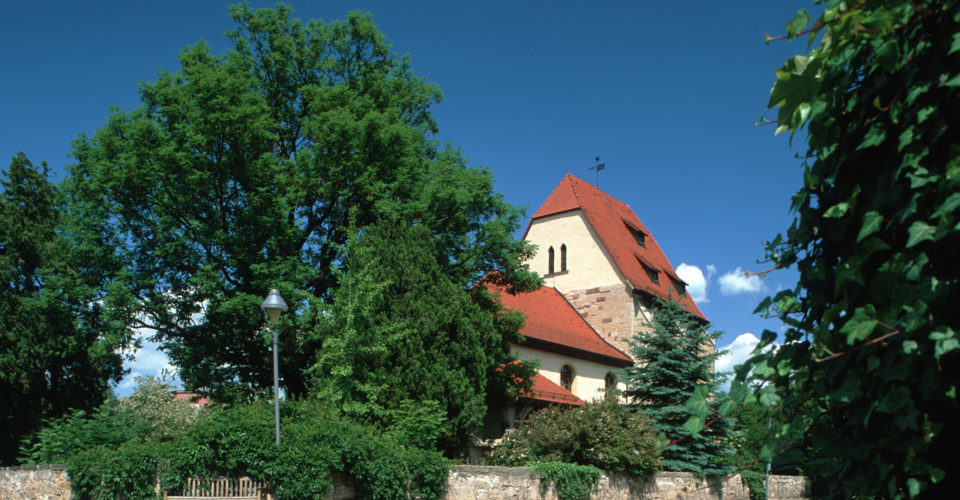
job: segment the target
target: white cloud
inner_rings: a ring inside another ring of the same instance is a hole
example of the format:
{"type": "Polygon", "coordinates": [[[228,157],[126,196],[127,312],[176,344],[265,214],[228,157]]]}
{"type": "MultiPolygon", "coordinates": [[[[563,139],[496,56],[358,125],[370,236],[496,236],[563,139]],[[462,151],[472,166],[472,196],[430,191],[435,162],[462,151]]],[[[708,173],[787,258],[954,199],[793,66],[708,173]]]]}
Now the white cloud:
{"type": "MultiPolygon", "coordinates": [[[[733,342],[728,345],[718,347],[718,351],[728,351],[718,357],[715,366],[715,371],[719,373],[726,372],[730,375],[721,386],[721,390],[728,391],[730,382],[733,377],[732,372],[735,366],[742,364],[752,356],[754,350],[760,341],[754,334],[747,332],[736,337],[733,342]]],[[[769,351],[776,348],[780,345],[775,342],[766,347],[763,351],[769,351]]]]}
{"type": "Polygon", "coordinates": [[[700,303],[708,302],[707,289],[710,277],[716,272],[715,266],[711,265],[706,266],[707,270],[706,276],[698,266],[681,263],[676,269],[676,273],[683,281],[687,283],[687,290],[694,301],[700,303]]]}
{"type": "Polygon", "coordinates": [[[766,288],[760,277],[756,275],[747,276],[739,266],[735,270],[727,273],[721,276],[719,280],[721,291],[724,295],[733,295],[745,293],[754,293],[764,291],[766,288]]]}
{"type": "Polygon", "coordinates": [[[159,349],[159,343],[146,340],[154,331],[140,331],[140,337],[143,342],[143,346],[135,351],[133,360],[124,362],[124,368],[131,370],[114,388],[114,392],[120,397],[130,396],[135,388],[137,376],[153,376],[161,379],[166,375],[168,382],[178,389],[182,387],[177,368],[171,363],[168,356],[159,349]]]}
{"type": "Polygon", "coordinates": [[[728,372],[732,370],[734,366],[741,364],[751,357],[753,351],[760,340],[753,334],[748,332],[737,336],[732,343],[726,346],[719,347],[720,352],[726,350],[726,353],[717,358],[715,368],[717,372],[728,372]]]}

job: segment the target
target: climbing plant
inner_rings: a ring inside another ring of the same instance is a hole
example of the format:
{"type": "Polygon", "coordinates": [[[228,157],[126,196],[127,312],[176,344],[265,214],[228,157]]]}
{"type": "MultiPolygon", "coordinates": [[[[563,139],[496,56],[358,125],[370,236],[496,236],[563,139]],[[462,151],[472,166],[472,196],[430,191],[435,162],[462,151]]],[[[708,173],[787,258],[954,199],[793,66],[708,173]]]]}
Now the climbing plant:
{"type": "MultiPolygon", "coordinates": [[[[800,272],[797,285],[764,300],[756,311],[780,319],[786,326],[778,350],[761,351],[779,337],[766,331],[754,357],[738,370],[724,414],[748,400],[804,409],[773,430],[782,440],[766,442],[760,455],[767,459],[784,449],[782,443],[804,438],[805,469],[818,483],[819,493],[829,497],[943,498],[960,488],[951,458],[959,443],[957,398],[960,313],[957,309],[960,244],[960,4],[955,0],[832,0],[821,3],[817,18],[802,10],[787,25],[787,33],[767,41],[807,39],[806,53],[789,59],[777,72],[768,106],[776,111],[776,132],[807,138],[807,155],[802,161],[802,186],[791,201],[796,221],[767,245],[766,254],[775,269],[793,266],[800,272]]],[[[701,393],[687,404],[699,413],[687,422],[693,430],[713,419],[701,393]]]]}

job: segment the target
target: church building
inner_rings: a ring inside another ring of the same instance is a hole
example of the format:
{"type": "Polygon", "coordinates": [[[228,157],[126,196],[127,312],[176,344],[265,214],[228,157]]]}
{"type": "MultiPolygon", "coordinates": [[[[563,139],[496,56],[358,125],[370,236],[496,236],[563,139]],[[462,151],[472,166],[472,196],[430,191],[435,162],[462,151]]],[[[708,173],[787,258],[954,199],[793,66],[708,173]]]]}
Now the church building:
{"type": "Polygon", "coordinates": [[[652,299],[677,300],[684,309],[706,324],[706,318],[686,291],[686,284],[679,277],[654,238],[630,207],[575,176],[567,174],[533,216],[523,238],[537,246],[536,254],[526,263],[544,278],[544,287],[531,293],[514,295],[502,294],[501,299],[505,307],[522,311],[528,317],[522,333],[526,340],[513,349],[521,360],[539,360],[539,371],[533,385],[533,392],[511,417],[513,421],[523,420],[530,410],[549,404],[577,405],[602,396],[608,387],[625,388],[620,380],[624,368],[631,365],[629,339],[652,320],[652,299]]]}

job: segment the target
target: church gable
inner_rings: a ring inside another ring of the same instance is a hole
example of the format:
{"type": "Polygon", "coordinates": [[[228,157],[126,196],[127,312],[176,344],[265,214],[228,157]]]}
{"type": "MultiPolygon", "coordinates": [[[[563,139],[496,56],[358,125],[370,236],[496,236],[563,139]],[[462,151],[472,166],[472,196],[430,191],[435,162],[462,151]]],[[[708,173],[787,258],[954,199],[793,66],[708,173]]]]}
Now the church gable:
{"type": "MultiPolygon", "coordinates": [[[[531,267],[540,273],[553,243],[548,241],[549,246],[544,249],[544,235],[567,237],[568,229],[557,224],[575,215],[585,222],[594,244],[602,253],[622,283],[626,284],[631,290],[665,300],[678,300],[684,309],[705,321],[704,315],[685,291],[686,285],[678,276],[656,241],[630,207],[571,174],[567,174],[544,203],[536,212],[528,226],[525,238],[539,246],[537,255],[531,262],[531,267]]],[[[592,286],[606,286],[612,284],[605,276],[596,276],[592,286]]],[[[588,288],[589,286],[567,286],[559,281],[554,285],[565,291],[588,288]]],[[[579,265],[580,261],[574,261],[567,255],[567,267],[579,265]]],[[[558,250],[554,248],[555,267],[558,250]]],[[[567,253],[572,251],[571,246],[567,244],[567,253]]]]}

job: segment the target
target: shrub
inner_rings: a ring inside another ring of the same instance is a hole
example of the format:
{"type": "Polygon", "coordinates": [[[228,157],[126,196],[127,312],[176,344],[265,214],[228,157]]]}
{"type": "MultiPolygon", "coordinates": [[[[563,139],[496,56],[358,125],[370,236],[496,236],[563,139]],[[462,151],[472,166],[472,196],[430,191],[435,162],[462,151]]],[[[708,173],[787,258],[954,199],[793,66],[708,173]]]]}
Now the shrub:
{"type": "Polygon", "coordinates": [[[652,476],[659,468],[659,460],[654,452],[657,433],[645,415],[620,405],[612,399],[585,403],[582,407],[568,408],[550,407],[533,414],[520,428],[508,431],[500,445],[494,449],[487,458],[488,463],[495,465],[522,466],[532,461],[541,462],[565,462],[583,465],[591,465],[610,472],[625,472],[642,477],[652,476]]]}
{"type": "Polygon", "coordinates": [[[221,475],[231,477],[246,476],[271,483],[279,500],[320,497],[332,488],[332,472],[344,472],[356,478],[359,497],[385,499],[416,497],[426,500],[442,497],[450,464],[438,451],[424,450],[397,441],[399,433],[356,422],[316,400],[287,402],[283,407],[281,447],[275,444],[272,406],[263,402],[214,410],[172,441],[146,441],[132,439],[119,445],[93,446],[72,456],[66,466],[79,498],[112,499],[117,491],[131,499],[154,498],[155,480],[167,491],[182,488],[189,477],[207,478],[221,475]]]}
{"type": "Polygon", "coordinates": [[[588,465],[580,465],[558,462],[531,462],[527,466],[537,471],[540,477],[540,491],[543,495],[551,483],[555,486],[559,500],[584,500],[588,498],[591,492],[598,484],[601,472],[598,468],[588,465]]]}

